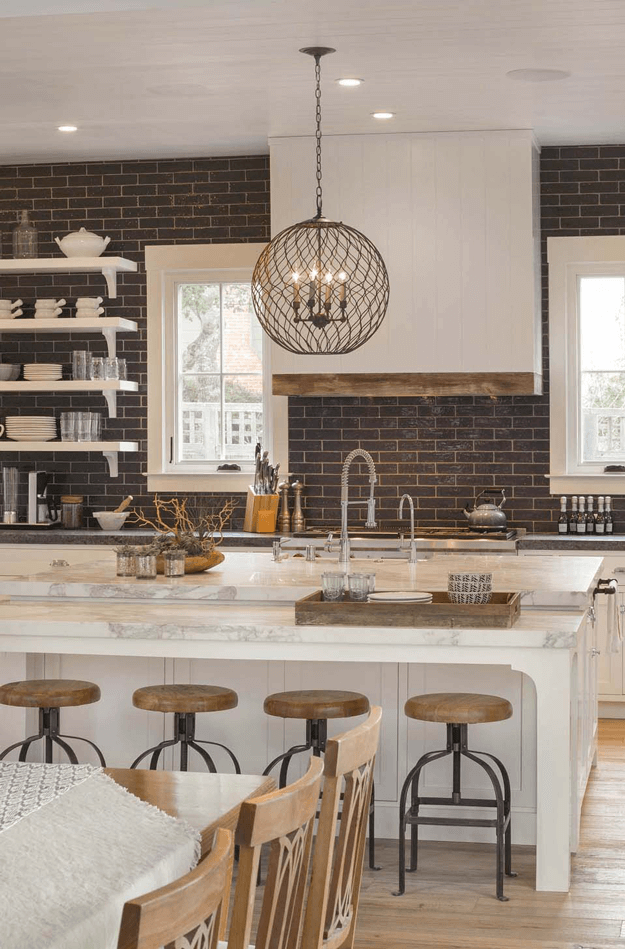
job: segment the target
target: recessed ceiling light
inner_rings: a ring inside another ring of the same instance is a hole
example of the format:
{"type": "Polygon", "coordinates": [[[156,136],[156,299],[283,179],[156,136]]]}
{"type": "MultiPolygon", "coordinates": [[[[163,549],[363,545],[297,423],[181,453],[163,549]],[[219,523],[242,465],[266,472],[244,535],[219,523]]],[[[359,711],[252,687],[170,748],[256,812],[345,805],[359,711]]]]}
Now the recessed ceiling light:
{"type": "Polygon", "coordinates": [[[568,78],[571,74],[567,71],[556,69],[524,68],[509,71],[505,74],[509,79],[534,83],[543,82],[558,81],[568,78]]]}
{"type": "Polygon", "coordinates": [[[386,119],[392,119],[396,114],[392,112],[380,111],[372,113],[372,117],[383,120],[386,119]]]}
{"type": "Polygon", "coordinates": [[[63,125],[65,126],[60,126],[58,127],[58,131],[68,133],[77,131],[77,127],[76,126],[68,125],[63,125]]]}
{"type": "Polygon", "coordinates": [[[340,78],[336,80],[339,85],[349,87],[359,86],[364,81],[359,78],[340,78]]]}

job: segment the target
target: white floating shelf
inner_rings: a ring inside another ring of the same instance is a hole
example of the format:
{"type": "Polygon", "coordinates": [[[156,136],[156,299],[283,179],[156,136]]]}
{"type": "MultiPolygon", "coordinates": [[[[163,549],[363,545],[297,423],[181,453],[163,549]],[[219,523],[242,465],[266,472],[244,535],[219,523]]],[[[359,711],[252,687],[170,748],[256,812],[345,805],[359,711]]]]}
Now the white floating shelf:
{"type": "MultiPolygon", "coordinates": [[[[102,333],[107,343],[109,357],[116,356],[116,333],[121,332],[137,332],[137,322],[121,317],[104,317],[106,318],[81,319],[71,318],[49,319],[0,319],[0,335],[4,333],[102,333]]],[[[0,261],[0,263],[14,263],[14,261],[0,261]]]]}
{"type": "Polygon", "coordinates": [[[12,441],[3,437],[0,441],[0,452],[45,452],[49,454],[59,452],[101,452],[108,461],[110,477],[118,477],[118,452],[138,452],[138,443],[130,441],[75,442],[63,441],[12,441]]]}
{"type": "Polygon", "coordinates": [[[117,294],[117,274],[121,272],[137,272],[138,266],[136,262],[120,257],[75,257],[71,258],[57,257],[53,258],[21,259],[10,259],[0,260],[0,274],[65,273],[101,273],[106,281],[109,298],[115,298],[117,294]]]}
{"type": "Polygon", "coordinates": [[[26,393],[43,392],[102,392],[106,401],[110,418],[117,418],[117,392],[138,392],[138,384],[131,380],[63,380],[29,381],[25,380],[13,381],[0,381],[0,392],[22,392],[26,393]]]}

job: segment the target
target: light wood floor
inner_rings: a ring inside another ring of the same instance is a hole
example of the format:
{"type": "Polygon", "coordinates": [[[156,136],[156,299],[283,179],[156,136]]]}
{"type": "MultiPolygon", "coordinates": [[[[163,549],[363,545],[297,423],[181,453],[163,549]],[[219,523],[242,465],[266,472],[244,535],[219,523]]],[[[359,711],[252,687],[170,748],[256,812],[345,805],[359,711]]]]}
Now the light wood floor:
{"type": "Polygon", "coordinates": [[[378,861],[384,868],[378,872],[365,871],[355,949],[493,949],[614,949],[625,949],[625,721],[605,720],[600,722],[598,768],[593,771],[585,799],[580,850],[573,859],[571,892],[567,894],[537,893],[534,889],[535,862],[533,848],[519,847],[513,851],[513,867],[520,876],[506,881],[507,904],[494,899],[494,851],[487,845],[426,842],[420,848],[420,873],[407,875],[406,895],[399,898],[391,896],[397,882],[396,842],[380,842],[378,861]]]}

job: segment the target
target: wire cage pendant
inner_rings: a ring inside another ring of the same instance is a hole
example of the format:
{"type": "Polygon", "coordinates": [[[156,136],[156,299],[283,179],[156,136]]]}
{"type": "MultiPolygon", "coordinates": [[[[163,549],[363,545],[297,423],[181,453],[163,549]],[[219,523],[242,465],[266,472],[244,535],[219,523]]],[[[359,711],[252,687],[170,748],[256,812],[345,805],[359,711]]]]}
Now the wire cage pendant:
{"type": "Polygon", "coordinates": [[[390,289],[386,266],[374,244],[361,232],[343,223],[329,220],[322,215],[321,157],[320,57],[335,50],[314,46],[300,51],[314,56],[316,81],[317,212],[314,217],[286,228],[273,238],[258,258],[252,278],[252,301],[255,314],[268,336],[283,349],[299,354],[344,354],[356,350],[374,335],[385,317],[390,289]]]}

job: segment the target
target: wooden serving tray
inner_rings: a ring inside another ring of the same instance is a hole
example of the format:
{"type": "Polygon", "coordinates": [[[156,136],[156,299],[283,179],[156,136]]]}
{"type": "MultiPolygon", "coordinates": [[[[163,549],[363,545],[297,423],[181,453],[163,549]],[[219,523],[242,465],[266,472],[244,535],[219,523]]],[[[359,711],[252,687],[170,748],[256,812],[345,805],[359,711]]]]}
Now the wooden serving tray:
{"type": "Polygon", "coordinates": [[[517,622],[520,616],[520,593],[497,592],[492,594],[490,604],[455,604],[450,601],[446,592],[434,592],[432,603],[406,602],[375,602],[351,601],[347,593],[342,601],[334,602],[322,600],[321,590],[295,601],[295,625],[327,625],[363,627],[465,628],[509,628],[517,622]]]}

